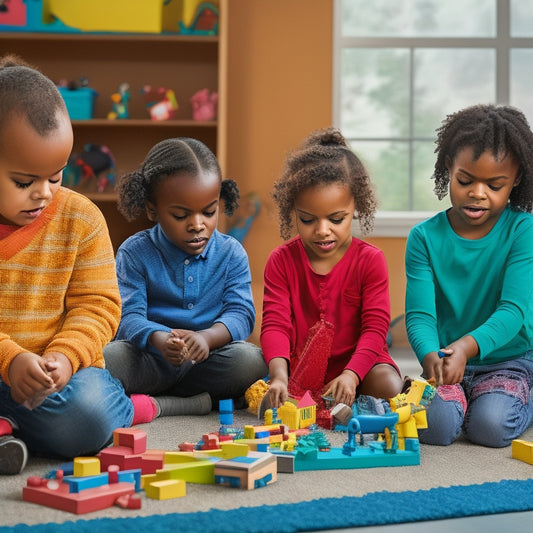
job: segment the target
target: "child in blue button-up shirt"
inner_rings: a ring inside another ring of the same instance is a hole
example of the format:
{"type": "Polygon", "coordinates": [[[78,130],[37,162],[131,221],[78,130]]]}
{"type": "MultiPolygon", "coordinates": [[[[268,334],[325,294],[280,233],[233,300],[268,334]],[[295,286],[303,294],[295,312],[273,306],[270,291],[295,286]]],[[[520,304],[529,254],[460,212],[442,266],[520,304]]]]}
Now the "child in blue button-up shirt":
{"type": "Polygon", "coordinates": [[[239,195],[235,181],[221,178],[220,167],[213,153],[200,141],[188,138],[166,139],[154,146],[139,169],[123,177],[118,185],[119,209],[127,219],[132,220],[145,213],[155,225],[130,237],[119,248],[116,259],[119,284],[122,301],[122,316],[116,339],[104,349],[106,365],[112,375],[120,379],[128,394],[141,393],[157,396],[162,415],[205,414],[211,410],[211,403],[220,399],[241,398],[248,387],[267,373],[260,349],[246,341],[254,328],[255,312],[250,286],[251,276],[246,252],[238,241],[216,230],[220,205],[223,199],[226,214],[231,215],[237,206],[239,195]]]}

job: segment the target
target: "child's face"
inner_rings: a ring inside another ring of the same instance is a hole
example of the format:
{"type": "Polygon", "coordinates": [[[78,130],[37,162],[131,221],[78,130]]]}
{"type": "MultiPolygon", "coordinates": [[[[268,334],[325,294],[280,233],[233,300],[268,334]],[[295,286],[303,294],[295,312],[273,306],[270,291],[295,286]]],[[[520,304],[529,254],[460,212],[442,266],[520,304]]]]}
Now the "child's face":
{"type": "Polygon", "coordinates": [[[486,151],[474,162],[472,148],[468,147],[458,152],[454,160],[447,165],[450,176],[450,199],[453,207],[448,211],[448,218],[453,229],[459,236],[470,239],[478,239],[488,234],[507,205],[509,197],[514,187],[519,184],[518,173],[519,165],[510,155],[502,160],[497,160],[491,151],[486,151]]]}
{"type": "Polygon", "coordinates": [[[4,130],[0,135],[0,223],[9,225],[24,226],[33,222],[51,201],[61,185],[62,173],[71,152],[73,143],[72,127],[67,116],[61,118],[59,128],[42,138],[23,117],[14,117],[4,126],[4,130]]]}
{"type": "Polygon", "coordinates": [[[318,271],[329,271],[342,257],[352,242],[351,225],[355,208],[354,199],[348,186],[341,183],[329,184],[309,187],[300,192],[295,199],[295,206],[296,226],[308,256],[314,268],[318,271]]]}
{"type": "Polygon", "coordinates": [[[219,212],[220,180],[216,173],[204,173],[198,176],[192,176],[186,173],[182,173],[165,179],[157,187],[154,204],[149,203],[147,213],[150,220],[158,222],[169,240],[186,253],[192,255],[198,255],[204,250],[217,225],[219,212]]]}

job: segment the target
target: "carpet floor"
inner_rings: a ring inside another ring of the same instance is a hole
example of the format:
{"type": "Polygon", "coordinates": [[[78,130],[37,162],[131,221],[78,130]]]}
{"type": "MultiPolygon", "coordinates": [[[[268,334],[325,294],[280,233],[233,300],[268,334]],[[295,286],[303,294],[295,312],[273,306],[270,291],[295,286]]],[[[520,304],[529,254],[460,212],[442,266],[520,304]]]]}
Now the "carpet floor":
{"type": "MultiPolygon", "coordinates": [[[[202,524],[202,533],[227,531],[221,527],[222,515],[234,520],[232,531],[301,531],[372,525],[372,522],[360,523],[343,516],[339,503],[349,503],[351,507],[364,503],[360,498],[379,498],[375,494],[382,493],[377,511],[389,513],[389,520],[381,523],[394,523],[395,502],[407,495],[407,499],[402,499],[402,521],[427,520],[427,515],[421,516],[417,497],[423,497],[424,506],[442,510],[445,493],[431,492],[432,489],[445,489],[451,487],[468,487],[466,494],[476,486],[508,480],[525,483],[533,477],[533,466],[511,458],[511,448],[495,449],[480,447],[460,439],[449,447],[421,446],[421,464],[415,466],[297,472],[293,474],[279,474],[276,482],[265,487],[250,491],[214,485],[201,485],[188,483],[186,497],[163,501],[147,499],[141,492],[142,506],[141,510],[127,510],[115,507],[80,516],[22,501],[22,490],[28,476],[42,475],[59,466],[59,461],[32,457],[23,473],[17,476],[3,476],[0,480],[0,533],[8,531],[24,531],[17,524],[32,526],[53,523],[47,531],[61,531],[57,525],[78,520],[76,532],[88,520],[100,519],[97,531],[107,531],[105,525],[113,524],[108,531],[118,532],[118,522],[105,520],[151,517],[152,522],[162,515],[170,516],[178,527],[180,516],[196,515],[192,523],[202,524]],[[304,529],[278,529],[268,516],[288,515],[294,511],[310,514],[312,527],[307,524],[304,529]],[[243,509],[253,513],[260,507],[263,518],[256,527],[248,521],[247,512],[229,516],[219,512],[243,509]],[[331,507],[324,512],[330,516],[330,520],[318,520],[319,514],[327,503],[331,507]],[[331,516],[336,519],[332,526],[331,516]]],[[[176,450],[179,444],[186,441],[196,442],[205,433],[217,430],[220,426],[217,411],[203,417],[167,417],[139,427],[148,433],[148,448],[170,450],[176,450]]],[[[235,412],[233,425],[258,424],[257,418],[244,410],[235,412]]],[[[339,447],[346,441],[346,435],[338,432],[325,432],[332,446],[339,447]]],[[[532,497],[522,508],[498,510],[494,507],[493,513],[533,509],[532,497]]],[[[149,529],[153,533],[158,530],[149,520],[130,527],[149,529]]],[[[533,441],[533,427],[522,436],[524,440],[533,441]]],[[[456,490],[451,498],[465,499],[456,490]]],[[[34,533],[42,533],[45,529],[37,528],[34,533]]],[[[477,498],[482,500],[486,497],[478,493],[477,498]]],[[[441,514],[435,518],[450,518],[441,514]]]]}

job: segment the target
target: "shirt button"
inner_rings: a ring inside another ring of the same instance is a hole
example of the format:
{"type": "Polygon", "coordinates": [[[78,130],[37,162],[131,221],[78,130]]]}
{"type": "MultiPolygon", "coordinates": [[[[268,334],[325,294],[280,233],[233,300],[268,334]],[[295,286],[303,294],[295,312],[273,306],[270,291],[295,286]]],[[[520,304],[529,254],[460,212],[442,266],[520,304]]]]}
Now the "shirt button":
{"type": "Polygon", "coordinates": [[[185,259],[184,262],[185,265],[189,265],[190,261],[189,259],[185,259]]]}
{"type": "Polygon", "coordinates": [[[190,276],[187,278],[188,282],[193,282],[193,276],[190,276]]]}
{"type": "Polygon", "coordinates": [[[189,303],[187,306],[189,310],[193,309],[194,305],[193,303],[189,303]]]}

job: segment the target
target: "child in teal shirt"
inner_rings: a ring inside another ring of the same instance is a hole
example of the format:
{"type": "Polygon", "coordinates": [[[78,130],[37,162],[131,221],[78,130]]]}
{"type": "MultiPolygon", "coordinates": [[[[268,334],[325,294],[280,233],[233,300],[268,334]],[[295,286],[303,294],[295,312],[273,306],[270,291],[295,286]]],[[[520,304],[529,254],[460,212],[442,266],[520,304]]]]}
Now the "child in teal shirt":
{"type": "Polygon", "coordinates": [[[406,296],[406,322],[409,341],[423,367],[425,378],[435,378],[439,391],[427,412],[429,428],[420,432],[420,442],[447,446],[463,432],[467,440],[490,447],[506,447],[530,425],[533,414],[530,390],[533,385],[533,321],[532,306],[533,274],[533,216],[529,213],[533,205],[533,134],[523,114],[510,106],[476,105],[448,116],[438,131],[434,179],[436,195],[441,199],[449,190],[452,207],[413,228],[407,241],[406,256],[407,291],[406,296]]]}

